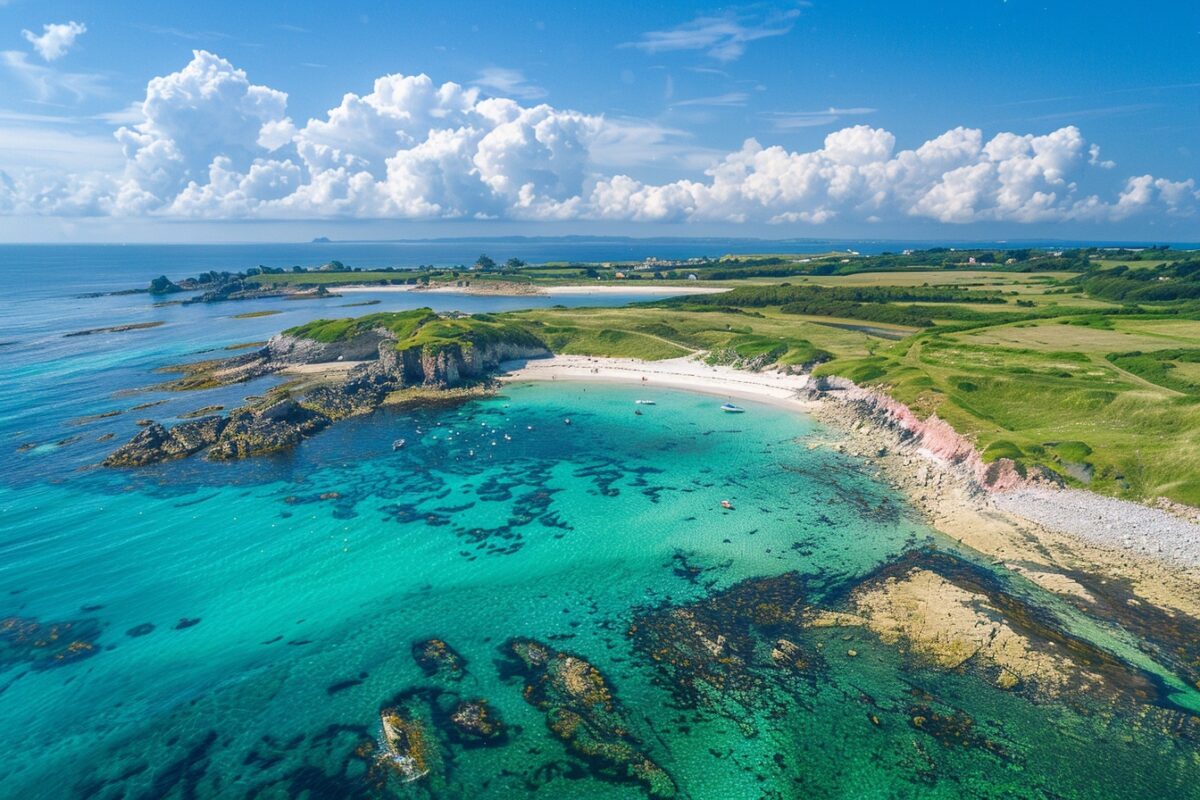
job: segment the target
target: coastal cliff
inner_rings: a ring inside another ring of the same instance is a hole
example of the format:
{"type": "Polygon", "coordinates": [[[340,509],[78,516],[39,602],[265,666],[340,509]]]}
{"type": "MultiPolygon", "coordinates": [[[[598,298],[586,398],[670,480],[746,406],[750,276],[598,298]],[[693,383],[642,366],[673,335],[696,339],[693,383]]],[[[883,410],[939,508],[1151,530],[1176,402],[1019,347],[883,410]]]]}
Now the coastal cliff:
{"type": "Polygon", "coordinates": [[[551,356],[545,344],[527,329],[486,316],[441,316],[426,308],[403,312],[375,314],[355,319],[321,320],[282,332],[255,352],[229,359],[188,365],[186,377],[168,386],[185,389],[240,383],[255,377],[303,370],[310,378],[281,391],[274,392],[262,403],[233,410],[227,417],[209,416],[167,428],[155,422],[146,427],[102,462],[109,467],[135,467],[192,455],[205,449],[211,459],[234,459],[285,450],[340,419],[369,412],[388,402],[389,396],[413,388],[428,390],[432,399],[449,390],[485,384],[491,372],[503,361],[551,356]]]}
{"type": "Polygon", "coordinates": [[[812,377],[805,391],[809,398],[833,401],[861,423],[870,423],[894,434],[900,443],[906,447],[940,461],[982,490],[990,492],[1002,492],[1034,486],[1061,486],[1063,481],[1051,471],[1037,466],[1029,468],[1005,456],[988,462],[969,438],[959,433],[947,422],[934,415],[922,420],[907,406],[883,393],[862,387],[847,379],[836,376],[812,377]]]}

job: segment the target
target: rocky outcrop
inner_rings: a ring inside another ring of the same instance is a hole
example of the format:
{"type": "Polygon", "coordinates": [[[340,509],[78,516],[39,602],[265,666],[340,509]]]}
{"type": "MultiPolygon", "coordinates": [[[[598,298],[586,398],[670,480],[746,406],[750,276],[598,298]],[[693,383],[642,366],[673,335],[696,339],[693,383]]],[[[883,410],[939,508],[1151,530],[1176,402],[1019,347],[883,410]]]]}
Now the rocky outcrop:
{"type": "Polygon", "coordinates": [[[442,767],[440,753],[427,721],[404,706],[386,708],[380,713],[384,762],[406,783],[423,779],[435,768],[440,775],[442,767]]]}
{"type": "Polygon", "coordinates": [[[239,409],[226,418],[215,415],[180,424],[168,429],[157,423],[147,425],[127,443],[111,454],[103,463],[110,467],[136,467],[188,456],[208,448],[208,457],[215,459],[240,458],[288,449],[329,424],[330,418],[301,406],[293,400],[287,398],[259,412],[247,409],[239,409]]]}
{"type": "Polygon", "coordinates": [[[642,745],[631,734],[624,714],[617,704],[607,680],[592,664],[580,657],[560,651],[531,639],[513,639],[503,647],[508,669],[523,677],[525,700],[545,714],[547,727],[571,751],[584,758],[595,768],[612,777],[640,783],[650,797],[675,797],[677,790],[672,777],[642,751],[642,745]]]}
{"type": "Polygon", "coordinates": [[[157,423],[152,423],[141,430],[127,443],[116,450],[103,462],[106,467],[135,467],[188,456],[216,443],[226,426],[226,419],[213,415],[177,425],[169,430],[157,423]]]}
{"type": "Polygon", "coordinates": [[[232,459],[285,450],[340,419],[371,412],[383,404],[392,393],[412,387],[442,391],[481,381],[505,360],[550,356],[550,351],[525,330],[487,320],[463,322],[461,318],[442,318],[427,309],[398,315],[378,315],[356,320],[313,323],[322,330],[310,336],[296,335],[303,327],[275,336],[262,348],[233,358],[184,364],[171,370],[185,374],[163,387],[177,390],[202,389],[242,382],[302,365],[360,362],[337,381],[331,371],[309,380],[307,387],[293,388],[296,399],[282,400],[265,409],[244,408],[233,411],[225,420],[215,417],[184,424],[168,430],[154,422],[105,460],[105,466],[138,466],[193,454],[207,447],[210,459],[232,459]],[[444,325],[431,336],[414,336],[429,322],[444,325]],[[398,341],[393,329],[405,330],[410,346],[398,341]]]}
{"type": "Polygon", "coordinates": [[[161,275],[150,282],[148,290],[151,295],[162,295],[180,292],[183,289],[165,276],[161,275]]]}
{"type": "Polygon", "coordinates": [[[300,297],[304,296],[319,297],[333,296],[325,286],[319,286],[313,290],[299,290],[293,287],[265,287],[257,283],[244,281],[236,277],[228,281],[216,284],[199,295],[184,300],[183,304],[207,303],[280,297],[300,297]]]}
{"type": "Polygon", "coordinates": [[[551,353],[545,346],[533,346],[503,342],[474,345],[470,343],[443,345],[435,348],[418,346],[397,351],[386,342],[380,345],[380,357],[377,362],[378,368],[395,378],[404,386],[422,385],[433,388],[452,388],[465,382],[478,380],[507,360],[550,357],[551,353]]]}
{"type": "MultiPolygon", "coordinates": [[[[1027,692],[1032,696],[1083,695],[1145,698],[1157,703],[1167,701],[1160,683],[1149,673],[1073,632],[1059,617],[1014,592],[1002,575],[953,553],[927,548],[907,552],[846,587],[843,610],[815,611],[808,616],[810,628],[864,627],[886,644],[903,647],[910,657],[936,669],[973,672],[1002,689],[1027,692]]],[[[829,599],[839,600],[837,592],[829,599]]]]}
{"type": "Polygon", "coordinates": [[[327,427],[330,422],[329,418],[302,406],[292,399],[284,399],[257,413],[244,409],[239,410],[231,414],[219,440],[208,452],[208,458],[220,460],[241,458],[289,449],[299,443],[302,439],[327,427]]]}
{"type": "Polygon", "coordinates": [[[458,681],[462,679],[465,674],[465,659],[450,645],[439,637],[415,642],[412,646],[412,656],[427,677],[438,677],[448,680],[458,681]]]}
{"type": "Polygon", "coordinates": [[[489,703],[486,699],[474,699],[458,703],[449,716],[450,732],[453,739],[460,743],[469,745],[502,743],[506,737],[506,728],[500,715],[489,703]]]}
{"type": "Polygon", "coordinates": [[[861,420],[892,431],[904,445],[946,464],[970,478],[979,488],[991,492],[1002,492],[1034,485],[1058,485],[1062,482],[1057,476],[1041,467],[1027,468],[1009,458],[1000,458],[986,463],[971,440],[955,431],[950,424],[934,415],[922,420],[907,406],[884,394],[862,387],[847,379],[835,376],[813,377],[805,391],[811,399],[832,400],[844,406],[861,420]]]}
{"type": "Polygon", "coordinates": [[[380,343],[387,339],[387,331],[373,330],[358,335],[347,341],[324,343],[312,339],[283,334],[279,334],[271,338],[264,349],[267,358],[275,364],[309,364],[342,361],[361,361],[373,359],[378,356],[380,343]]]}

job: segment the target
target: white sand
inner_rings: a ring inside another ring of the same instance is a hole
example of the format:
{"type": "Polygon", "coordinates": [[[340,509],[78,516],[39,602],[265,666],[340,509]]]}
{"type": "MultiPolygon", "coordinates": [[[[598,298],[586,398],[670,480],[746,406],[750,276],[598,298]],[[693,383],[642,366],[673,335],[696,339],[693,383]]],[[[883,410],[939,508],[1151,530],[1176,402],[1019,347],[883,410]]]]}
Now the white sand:
{"type": "Polygon", "coordinates": [[[779,372],[747,372],[724,366],[710,366],[699,360],[689,357],[657,361],[561,355],[550,358],[508,362],[500,366],[506,373],[500,378],[507,382],[527,380],[549,381],[554,380],[633,383],[645,387],[646,399],[654,399],[653,390],[657,387],[681,389],[713,395],[728,399],[750,399],[783,407],[802,410],[811,407],[812,401],[800,399],[797,394],[806,384],[807,376],[786,374],[779,372]]]}
{"type": "Polygon", "coordinates": [[[546,294],[555,295],[616,295],[627,294],[652,296],[661,295],[710,294],[731,291],[731,287],[664,285],[609,285],[580,285],[543,287],[542,291],[546,294]]]}
{"type": "Polygon", "coordinates": [[[357,286],[337,286],[330,290],[337,293],[374,292],[407,292],[416,289],[415,285],[381,285],[377,286],[363,285],[357,286]]]}
{"type": "Polygon", "coordinates": [[[335,287],[331,290],[340,293],[373,292],[403,292],[418,291],[424,293],[486,295],[507,296],[540,295],[569,295],[580,296],[625,295],[666,296],[688,294],[708,294],[730,291],[725,287],[699,286],[635,285],[584,285],[530,287],[528,291],[512,292],[492,291],[482,285],[478,287],[438,286],[427,288],[414,285],[346,286],[335,287]]]}
{"type": "Polygon", "coordinates": [[[346,372],[361,364],[371,363],[366,361],[336,361],[334,362],[323,362],[291,365],[280,371],[284,374],[303,375],[322,374],[327,373],[334,374],[346,372]]]}

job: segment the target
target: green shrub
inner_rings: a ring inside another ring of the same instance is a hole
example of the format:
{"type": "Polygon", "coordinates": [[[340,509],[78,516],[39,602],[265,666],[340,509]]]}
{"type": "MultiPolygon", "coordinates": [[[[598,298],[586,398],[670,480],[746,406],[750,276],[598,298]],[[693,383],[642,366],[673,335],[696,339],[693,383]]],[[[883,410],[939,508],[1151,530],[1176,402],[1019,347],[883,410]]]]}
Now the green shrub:
{"type": "Polygon", "coordinates": [[[996,440],[987,446],[982,455],[985,462],[991,462],[1001,458],[1008,458],[1014,461],[1018,461],[1022,459],[1025,454],[1017,444],[1007,440],[996,440]]]}

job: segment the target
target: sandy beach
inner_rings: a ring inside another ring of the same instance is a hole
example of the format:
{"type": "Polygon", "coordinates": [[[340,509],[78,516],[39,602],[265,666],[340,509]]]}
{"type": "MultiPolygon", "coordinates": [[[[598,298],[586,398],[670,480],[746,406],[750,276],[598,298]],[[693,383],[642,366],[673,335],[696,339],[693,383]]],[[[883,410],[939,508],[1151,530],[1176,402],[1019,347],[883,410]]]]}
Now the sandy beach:
{"type": "Polygon", "coordinates": [[[807,376],[772,372],[755,373],[724,366],[710,366],[692,356],[651,362],[629,359],[560,355],[552,358],[503,363],[501,381],[546,380],[635,383],[645,386],[649,400],[655,387],[683,389],[728,399],[749,399],[791,409],[811,409],[813,401],[801,398],[799,393],[807,383],[807,376]]]}
{"type": "Polygon", "coordinates": [[[808,446],[828,446],[863,459],[865,465],[902,492],[927,523],[944,534],[1007,565],[1049,591],[1079,600],[1082,588],[1071,576],[1078,572],[1125,580],[1141,599],[1163,608],[1200,616],[1200,526],[1166,510],[1076,489],[1030,488],[988,493],[957,465],[946,462],[891,430],[859,417],[851,408],[835,400],[811,398],[808,376],[771,372],[749,372],[721,366],[713,367],[694,357],[657,361],[569,356],[504,364],[502,381],[555,380],[632,383],[644,386],[650,399],[655,387],[682,389],[721,397],[753,400],[811,414],[827,426],[828,438],[808,446]]]}
{"type": "Polygon", "coordinates": [[[579,296],[638,295],[650,297],[686,294],[709,294],[730,291],[727,287],[669,285],[636,285],[632,284],[616,285],[609,284],[595,285],[586,284],[537,287],[518,284],[505,284],[501,286],[490,286],[485,283],[475,286],[435,285],[427,287],[415,285],[369,285],[336,287],[336,291],[344,293],[371,292],[411,292],[453,294],[521,296],[526,295],[568,295],[579,296]]]}
{"type": "Polygon", "coordinates": [[[652,296],[686,294],[711,294],[731,291],[730,287],[670,285],[645,285],[623,284],[621,285],[587,285],[553,286],[542,288],[543,293],[553,295],[615,295],[630,294],[652,296]]]}
{"type": "Polygon", "coordinates": [[[341,375],[360,365],[370,363],[365,361],[339,361],[335,362],[326,362],[307,364],[297,364],[291,365],[281,370],[281,374],[290,375],[341,375]]]}

